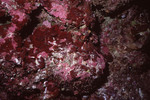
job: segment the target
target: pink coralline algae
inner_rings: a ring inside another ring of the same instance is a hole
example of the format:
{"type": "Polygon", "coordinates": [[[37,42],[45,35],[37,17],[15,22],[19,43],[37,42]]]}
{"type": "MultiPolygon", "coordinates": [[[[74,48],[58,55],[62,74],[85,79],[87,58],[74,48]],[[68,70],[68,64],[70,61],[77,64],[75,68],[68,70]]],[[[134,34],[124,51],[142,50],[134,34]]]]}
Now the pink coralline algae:
{"type": "Polygon", "coordinates": [[[67,17],[67,7],[68,9],[67,5],[63,5],[55,3],[52,2],[51,4],[52,8],[51,9],[50,14],[54,15],[55,17],[59,17],[61,19],[66,19],[67,17]]]}
{"type": "MultiPolygon", "coordinates": [[[[47,59],[46,62],[47,67],[52,67],[55,75],[59,75],[62,79],[62,80],[69,81],[73,79],[74,78],[80,78],[78,77],[84,78],[88,77],[93,76],[93,72],[96,77],[100,71],[101,72],[104,69],[105,65],[104,59],[102,55],[97,52],[96,50],[92,49],[93,44],[80,41],[80,45],[79,46],[78,41],[73,41],[72,36],[71,38],[71,33],[68,33],[60,30],[58,26],[57,25],[55,26],[50,27],[52,28],[47,28],[43,26],[39,27],[34,31],[31,41],[33,41],[28,45],[32,44],[32,46],[37,48],[37,50],[41,51],[40,56],[38,53],[38,58],[42,57],[47,59]]],[[[73,34],[75,38],[75,36],[77,35],[73,34]]],[[[37,61],[35,62],[38,64],[39,64],[37,61]]]]}
{"type": "MultiPolygon", "coordinates": [[[[35,89],[39,90],[40,95],[38,98],[46,99],[50,99],[58,96],[60,92],[60,87],[63,83],[67,84],[70,83],[70,86],[77,87],[77,90],[71,89],[69,90],[76,95],[79,94],[78,90],[82,92],[82,87],[80,90],[78,85],[83,85],[82,82],[76,86],[72,86],[75,84],[69,82],[76,80],[80,81],[90,79],[91,83],[89,85],[93,84],[93,81],[101,76],[105,67],[105,60],[100,51],[100,46],[95,46],[92,42],[94,38],[88,39],[90,35],[88,34],[96,34],[89,31],[88,27],[93,19],[91,16],[89,2],[83,1],[83,5],[76,6],[80,3],[76,0],[75,1],[69,0],[32,0],[1,0],[1,4],[2,8],[0,8],[1,16],[11,16],[11,20],[6,22],[5,24],[0,24],[0,32],[1,30],[0,39],[0,58],[1,68],[7,66],[8,70],[10,69],[14,76],[11,76],[6,70],[0,71],[0,75],[4,74],[9,78],[1,77],[6,81],[1,84],[5,85],[6,84],[10,86],[5,89],[10,92],[16,90],[17,96],[21,96],[23,92],[18,92],[21,91],[17,89],[18,86],[27,92],[31,91],[35,89]],[[35,23],[38,22],[33,28],[31,33],[27,33],[31,26],[26,30],[23,29],[29,25],[29,23],[33,21],[32,25],[36,19],[38,19],[35,23]],[[36,12],[39,13],[34,19],[32,13],[36,12]],[[43,87],[39,86],[43,84],[43,87]]],[[[26,95],[22,98],[28,99],[35,98],[34,95],[28,98],[26,95]]],[[[88,92],[88,89],[83,91],[88,92]]],[[[63,88],[68,88],[67,86],[63,88]]]]}
{"type": "Polygon", "coordinates": [[[149,26],[149,11],[150,13],[149,5],[144,5],[142,4],[149,0],[139,0],[135,2],[135,0],[0,0],[0,100],[111,100],[149,100],[145,98],[149,92],[149,81],[150,51],[149,46],[150,42],[149,35],[150,31],[149,26]]]}

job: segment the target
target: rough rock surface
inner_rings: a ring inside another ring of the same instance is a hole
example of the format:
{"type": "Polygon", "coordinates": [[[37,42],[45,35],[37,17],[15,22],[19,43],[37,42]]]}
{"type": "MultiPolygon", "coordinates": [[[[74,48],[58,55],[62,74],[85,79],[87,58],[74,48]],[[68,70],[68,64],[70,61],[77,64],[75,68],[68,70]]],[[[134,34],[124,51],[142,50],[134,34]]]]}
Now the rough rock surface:
{"type": "Polygon", "coordinates": [[[149,83],[150,85],[150,51],[150,37],[150,24],[149,20],[150,16],[150,9],[148,5],[148,0],[80,0],[0,0],[0,100],[76,100],[149,100],[150,88],[149,83]]]}

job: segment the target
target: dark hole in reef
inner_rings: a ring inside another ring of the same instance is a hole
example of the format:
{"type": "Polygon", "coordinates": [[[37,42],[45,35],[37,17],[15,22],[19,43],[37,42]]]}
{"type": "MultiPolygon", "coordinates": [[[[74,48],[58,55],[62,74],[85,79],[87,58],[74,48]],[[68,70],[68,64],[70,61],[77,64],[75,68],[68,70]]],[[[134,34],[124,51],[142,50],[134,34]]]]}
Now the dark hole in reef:
{"type": "MultiPolygon", "coordinates": [[[[145,10],[147,11],[145,12],[148,12],[147,18],[150,19],[150,11],[149,0],[138,0],[138,2],[134,3],[137,5],[145,10]]],[[[142,16],[145,17],[145,16],[146,15],[142,16]]],[[[148,22],[146,23],[150,23],[150,22],[148,22]]],[[[148,27],[150,27],[149,25],[148,27]]]]}
{"type": "Polygon", "coordinates": [[[149,48],[150,44],[150,35],[149,35],[143,46],[140,50],[141,51],[147,54],[148,57],[150,57],[150,46],[149,48]]]}
{"type": "Polygon", "coordinates": [[[79,7],[77,6],[83,5],[83,0],[79,0],[79,2],[76,7],[79,7]]]}
{"type": "Polygon", "coordinates": [[[28,37],[30,35],[31,35],[34,29],[40,22],[37,17],[41,12],[43,8],[42,6],[38,7],[37,9],[33,10],[31,14],[29,14],[30,18],[30,20],[27,24],[27,25],[24,26],[19,32],[22,39],[24,39],[28,37]]]}
{"type": "Polygon", "coordinates": [[[148,59],[147,60],[140,68],[140,74],[143,74],[149,71],[150,69],[149,65],[150,67],[150,58],[148,59]]]}
{"type": "Polygon", "coordinates": [[[25,96],[26,97],[31,97],[29,96],[36,97],[36,95],[40,93],[41,91],[39,89],[36,89],[32,90],[27,90],[19,91],[17,92],[21,94],[18,96],[17,94],[10,92],[8,92],[9,100],[26,100],[25,96]]]}
{"type": "Polygon", "coordinates": [[[70,90],[70,84],[67,82],[63,83],[61,83],[59,87],[62,89],[63,89],[65,90],[61,90],[61,94],[63,94],[65,96],[74,96],[73,92],[70,90]]]}
{"type": "Polygon", "coordinates": [[[92,6],[92,11],[94,11],[99,10],[99,11],[103,8],[105,8],[101,5],[92,5],[91,8],[92,6]]]}
{"type": "Polygon", "coordinates": [[[10,95],[9,100],[24,100],[26,98],[19,96],[11,96],[10,95]]]}
{"type": "Polygon", "coordinates": [[[144,73],[149,71],[150,69],[149,65],[150,67],[150,46],[149,48],[150,44],[150,35],[149,35],[147,40],[146,41],[144,45],[140,50],[141,51],[147,55],[146,59],[147,57],[146,61],[142,66],[140,71],[142,72],[140,73],[144,73]]]}
{"type": "Polygon", "coordinates": [[[110,64],[106,63],[106,66],[104,70],[103,69],[103,74],[99,77],[93,82],[93,87],[94,85],[95,89],[94,88],[92,92],[96,91],[97,89],[102,87],[108,80],[107,78],[110,74],[109,69],[109,65],[110,64]]]}
{"type": "Polygon", "coordinates": [[[2,24],[6,24],[4,23],[10,22],[12,17],[8,15],[5,15],[0,17],[0,23],[2,24]]]}
{"type": "Polygon", "coordinates": [[[137,5],[150,11],[149,0],[139,0],[136,2],[134,3],[137,4],[137,5]]]}
{"type": "Polygon", "coordinates": [[[99,17],[96,17],[94,23],[93,21],[89,27],[90,31],[91,29],[91,34],[89,34],[89,36],[87,38],[88,42],[90,39],[91,36],[92,38],[92,34],[95,34],[98,38],[97,37],[98,41],[95,45],[95,43],[93,43],[96,47],[100,47],[100,34],[99,36],[101,29],[100,25],[101,23],[98,18],[99,17]]]}

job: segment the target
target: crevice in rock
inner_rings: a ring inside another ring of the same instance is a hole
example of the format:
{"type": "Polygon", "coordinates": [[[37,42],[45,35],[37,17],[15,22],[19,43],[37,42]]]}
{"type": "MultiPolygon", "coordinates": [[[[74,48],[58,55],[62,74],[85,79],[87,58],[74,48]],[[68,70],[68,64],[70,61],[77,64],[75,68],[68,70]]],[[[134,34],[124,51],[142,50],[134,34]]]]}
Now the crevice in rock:
{"type": "Polygon", "coordinates": [[[96,86],[94,90],[93,88],[93,92],[95,92],[97,89],[102,87],[108,80],[108,76],[110,75],[109,69],[109,65],[110,64],[106,63],[106,66],[104,70],[103,69],[103,74],[98,78],[95,80],[94,79],[93,86],[96,86]]]}
{"type": "Polygon", "coordinates": [[[149,65],[150,67],[150,46],[149,48],[150,42],[150,36],[149,34],[148,38],[144,44],[144,46],[139,50],[141,51],[147,55],[147,57],[145,58],[147,58],[145,63],[141,66],[141,68],[140,72],[143,73],[148,72],[150,69],[149,65]]]}
{"type": "Polygon", "coordinates": [[[39,7],[36,9],[32,11],[33,12],[29,14],[30,18],[30,20],[27,24],[27,25],[24,26],[19,32],[22,39],[26,39],[29,35],[31,35],[34,30],[34,29],[40,22],[38,18],[37,17],[41,12],[43,8],[41,5],[40,7],[39,7]]]}
{"type": "Polygon", "coordinates": [[[10,22],[12,17],[10,16],[9,16],[3,15],[5,16],[1,16],[0,19],[0,24],[4,24],[8,22],[10,22]]]}

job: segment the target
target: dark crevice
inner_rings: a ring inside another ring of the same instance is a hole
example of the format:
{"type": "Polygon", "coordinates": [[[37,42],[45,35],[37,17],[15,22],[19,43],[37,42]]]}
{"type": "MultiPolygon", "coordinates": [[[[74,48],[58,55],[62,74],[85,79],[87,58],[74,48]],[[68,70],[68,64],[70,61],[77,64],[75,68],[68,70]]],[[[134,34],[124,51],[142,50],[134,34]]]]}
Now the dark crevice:
{"type": "Polygon", "coordinates": [[[92,11],[94,11],[99,10],[99,11],[103,8],[105,8],[101,5],[92,5],[92,11]]]}
{"type": "Polygon", "coordinates": [[[24,26],[19,32],[22,39],[24,39],[28,37],[30,35],[31,35],[34,29],[40,22],[37,17],[41,12],[43,8],[42,6],[38,7],[37,9],[33,10],[31,14],[29,14],[30,18],[30,20],[27,24],[27,25],[24,26]]]}
{"type": "Polygon", "coordinates": [[[149,48],[150,44],[150,35],[149,35],[143,46],[140,50],[141,51],[144,53],[146,53],[149,58],[150,56],[150,46],[149,48]]]}
{"type": "Polygon", "coordinates": [[[144,8],[150,11],[149,0],[137,0],[139,1],[134,3],[140,7],[144,8]]]}
{"type": "Polygon", "coordinates": [[[106,63],[106,66],[104,70],[103,69],[103,74],[93,82],[93,86],[96,86],[94,90],[92,91],[94,92],[98,89],[102,87],[107,81],[108,83],[108,76],[110,75],[109,68],[109,64],[106,63]]]}
{"type": "Polygon", "coordinates": [[[78,6],[83,5],[84,2],[82,1],[84,0],[79,1],[79,2],[76,7],[80,7],[78,6]]]}
{"type": "Polygon", "coordinates": [[[150,72],[150,59],[146,59],[148,60],[141,66],[139,71],[141,72],[138,74],[143,74],[148,72],[149,70],[150,72]]]}
{"type": "MultiPolygon", "coordinates": [[[[90,40],[90,36],[91,38],[94,33],[98,38],[97,42],[98,41],[97,43],[93,43],[95,47],[100,47],[100,34],[99,36],[101,29],[100,24],[102,23],[100,22],[98,17],[96,17],[94,22],[92,23],[91,24],[89,28],[91,30],[91,34],[87,37],[87,40],[90,40]]],[[[98,49],[98,51],[99,51],[99,50],[98,49]]]]}
{"type": "Polygon", "coordinates": [[[150,44],[150,36],[149,34],[148,38],[144,44],[144,46],[138,51],[140,51],[147,55],[146,59],[147,57],[146,61],[141,67],[140,71],[142,74],[148,72],[150,69],[150,46],[149,48],[150,44]]]}
{"type": "Polygon", "coordinates": [[[4,24],[11,21],[11,16],[9,16],[3,15],[5,16],[1,16],[0,19],[0,23],[3,24],[4,24]]]}
{"type": "Polygon", "coordinates": [[[16,94],[9,92],[8,91],[9,99],[10,100],[28,100],[24,98],[26,97],[30,97],[31,95],[34,96],[35,96],[41,92],[39,89],[36,89],[32,90],[27,90],[19,91],[17,92],[21,94],[19,96],[16,94]]]}
{"type": "Polygon", "coordinates": [[[96,16],[94,24],[92,24],[94,25],[90,27],[90,29],[91,31],[97,33],[98,35],[101,29],[99,20],[96,16]]]}

